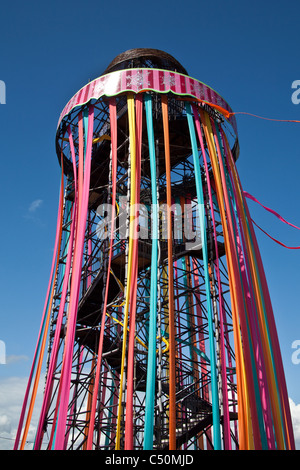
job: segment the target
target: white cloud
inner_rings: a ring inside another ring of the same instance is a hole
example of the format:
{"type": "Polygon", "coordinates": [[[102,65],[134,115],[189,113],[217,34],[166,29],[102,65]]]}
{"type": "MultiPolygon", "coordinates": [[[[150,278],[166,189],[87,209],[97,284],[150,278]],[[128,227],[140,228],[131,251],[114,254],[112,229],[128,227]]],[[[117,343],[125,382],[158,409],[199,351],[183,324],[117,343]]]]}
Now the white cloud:
{"type": "MultiPolygon", "coordinates": [[[[11,378],[0,379],[0,450],[12,450],[14,445],[15,438],[18,426],[22,406],[27,385],[27,378],[9,377],[11,378]]],[[[38,421],[39,411],[41,408],[44,380],[41,376],[40,385],[36,400],[36,404],[32,418],[27,438],[25,449],[32,449],[32,444],[34,440],[38,421]]],[[[290,406],[296,445],[296,449],[300,451],[300,404],[297,404],[290,398],[290,406]]]]}
{"type": "Polygon", "coordinates": [[[40,218],[38,214],[39,214],[39,209],[43,203],[43,199],[36,199],[30,203],[25,212],[23,215],[23,218],[36,224],[42,227],[44,226],[44,224],[40,218]]]}
{"type": "Polygon", "coordinates": [[[22,355],[8,355],[6,358],[6,363],[7,365],[27,361],[29,360],[28,356],[22,355]]]}
{"type": "MultiPolygon", "coordinates": [[[[9,377],[10,378],[0,379],[0,450],[12,450],[13,448],[24,398],[28,380],[27,378],[9,377]]],[[[41,386],[38,391],[36,401],[36,406],[34,410],[27,438],[27,442],[24,449],[31,449],[34,441],[38,419],[38,410],[40,409],[42,400],[43,378],[40,379],[41,386]]]]}
{"type": "Polygon", "coordinates": [[[289,399],[291,413],[293,426],[294,431],[295,445],[297,450],[300,450],[300,404],[295,404],[293,400],[289,399]]]}
{"type": "Polygon", "coordinates": [[[41,205],[43,202],[43,200],[39,199],[34,200],[30,205],[28,210],[31,212],[31,213],[36,211],[41,205]]]}

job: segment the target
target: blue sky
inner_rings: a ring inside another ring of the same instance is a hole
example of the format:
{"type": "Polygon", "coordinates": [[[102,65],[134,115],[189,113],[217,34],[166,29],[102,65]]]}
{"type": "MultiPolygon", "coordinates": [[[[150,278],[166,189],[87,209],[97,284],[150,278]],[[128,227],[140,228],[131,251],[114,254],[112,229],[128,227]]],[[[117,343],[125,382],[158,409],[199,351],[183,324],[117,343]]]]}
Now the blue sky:
{"type": "MultiPolygon", "coordinates": [[[[9,445],[9,437],[15,433],[16,419],[13,409],[20,406],[20,396],[15,397],[14,392],[18,379],[24,383],[29,372],[41,318],[50,269],[54,240],[60,178],[60,170],[55,151],[55,131],[60,112],[73,94],[90,80],[99,76],[114,57],[125,50],[137,47],[149,47],[165,50],[181,62],[191,76],[209,85],[222,95],[235,111],[242,111],[277,119],[300,119],[300,106],[292,103],[292,81],[300,79],[299,60],[299,21],[300,5],[298,1],[280,2],[254,0],[250,2],[216,0],[212,2],[197,0],[167,2],[154,0],[144,7],[141,2],[116,0],[112,2],[70,0],[45,2],[16,0],[7,3],[1,8],[0,49],[0,79],[6,83],[6,104],[0,105],[1,202],[0,285],[0,340],[6,344],[7,364],[0,364],[0,382],[2,386],[0,405],[0,436],[6,436],[6,441],[0,439],[0,449],[9,445]],[[8,401],[11,385],[12,401],[8,401]]],[[[238,168],[244,189],[300,227],[299,201],[300,197],[299,177],[300,163],[300,124],[267,121],[244,115],[237,115],[241,151],[238,168]]],[[[292,362],[292,343],[300,338],[299,274],[300,250],[288,250],[276,244],[261,233],[257,233],[274,309],[290,397],[295,404],[295,412],[300,409],[299,365],[292,362]]],[[[282,223],[254,203],[248,202],[253,219],[274,237],[291,246],[300,246],[300,232],[282,223]]]]}

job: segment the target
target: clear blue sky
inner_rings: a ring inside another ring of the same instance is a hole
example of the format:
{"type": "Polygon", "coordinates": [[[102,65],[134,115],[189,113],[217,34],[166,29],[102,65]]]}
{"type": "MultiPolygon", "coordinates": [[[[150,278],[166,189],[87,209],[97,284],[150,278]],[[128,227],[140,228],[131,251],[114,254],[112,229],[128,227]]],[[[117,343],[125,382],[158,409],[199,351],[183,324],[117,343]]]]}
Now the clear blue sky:
{"type": "MultiPolygon", "coordinates": [[[[112,2],[67,0],[46,2],[17,0],[5,3],[1,8],[0,46],[0,79],[6,83],[6,104],[0,106],[1,201],[0,284],[0,339],[5,342],[8,363],[0,366],[0,380],[28,376],[37,337],[49,275],[55,231],[60,173],[54,145],[57,120],[62,109],[75,92],[90,80],[99,76],[114,57],[127,49],[142,47],[162,49],[177,58],[192,76],[211,86],[224,97],[235,111],[242,111],[279,119],[300,119],[300,105],[291,103],[292,82],[300,78],[299,61],[299,1],[280,2],[255,0],[250,2],[216,0],[212,2],[199,0],[138,2],[116,0],[112,2]]],[[[300,226],[299,202],[300,198],[299,176],[300,164],[300,124],[276,123],[241,115],[237,117],[241,151],[238,168],[244,189],[275,210],[288,220],[300,226]]],[[[274,308],[290,396],[296,404],[300,404],[300,366],[291,362],[293,340],[300,340],[299,300],[300,284],[300,250],[288,250],[277,245],[259,232],[258,236],[274,308]]],[[[253,219],[272,235],[288,245],[300,245],[300,232],[283,224],[254,203],[249,203],[253,219]]]]}

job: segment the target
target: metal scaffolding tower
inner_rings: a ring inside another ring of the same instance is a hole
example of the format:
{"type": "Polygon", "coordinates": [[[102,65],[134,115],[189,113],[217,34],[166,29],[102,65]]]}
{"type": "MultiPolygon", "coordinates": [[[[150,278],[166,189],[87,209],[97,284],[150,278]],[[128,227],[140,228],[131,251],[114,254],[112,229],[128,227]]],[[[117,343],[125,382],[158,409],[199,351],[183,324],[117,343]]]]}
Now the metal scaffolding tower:
{"type": "Polygon", "coordinates": [[[57,153],[62,169],[62,178],[55,253],[37,352],[15,446],[23,446],[35,398],[33,377],[40,378],[41,356],[46,355],[46,377],[44,395],[34,448],[99,450],[289,448],[293,446],[289,412],[286,402],[285,385],[267,289],[255,237],[235,166],[239,151],[235,118],[228,104],[215,91],[189,76],[186,70],[172,57],[164,52],[150,49],[135,49],[119,55],[101,76],[81,89],[66,106],[59,119],[56,141],[57,153]],[[276,381],[278,392],[276,396],[273,386],[276,381]],[[25,421],[25,406],[30,409],[25,421]],[[276,426],[278,415],[282,421],[276,426]]]}

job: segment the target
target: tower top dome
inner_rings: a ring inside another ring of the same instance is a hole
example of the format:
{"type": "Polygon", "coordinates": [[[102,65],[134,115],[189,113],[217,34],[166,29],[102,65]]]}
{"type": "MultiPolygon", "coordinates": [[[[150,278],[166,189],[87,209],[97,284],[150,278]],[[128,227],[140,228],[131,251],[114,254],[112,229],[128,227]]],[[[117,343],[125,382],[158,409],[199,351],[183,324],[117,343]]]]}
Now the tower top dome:
{"type": "Polygon", "coordinates": [[[163,51],[156,49],[142,48],[128,50],[116,56],[103,73],[103,75],[117,70],[132,68],[156,68],[173,71],[187,75],[188,74],[185,68],[171,55],[163,51]]]}

